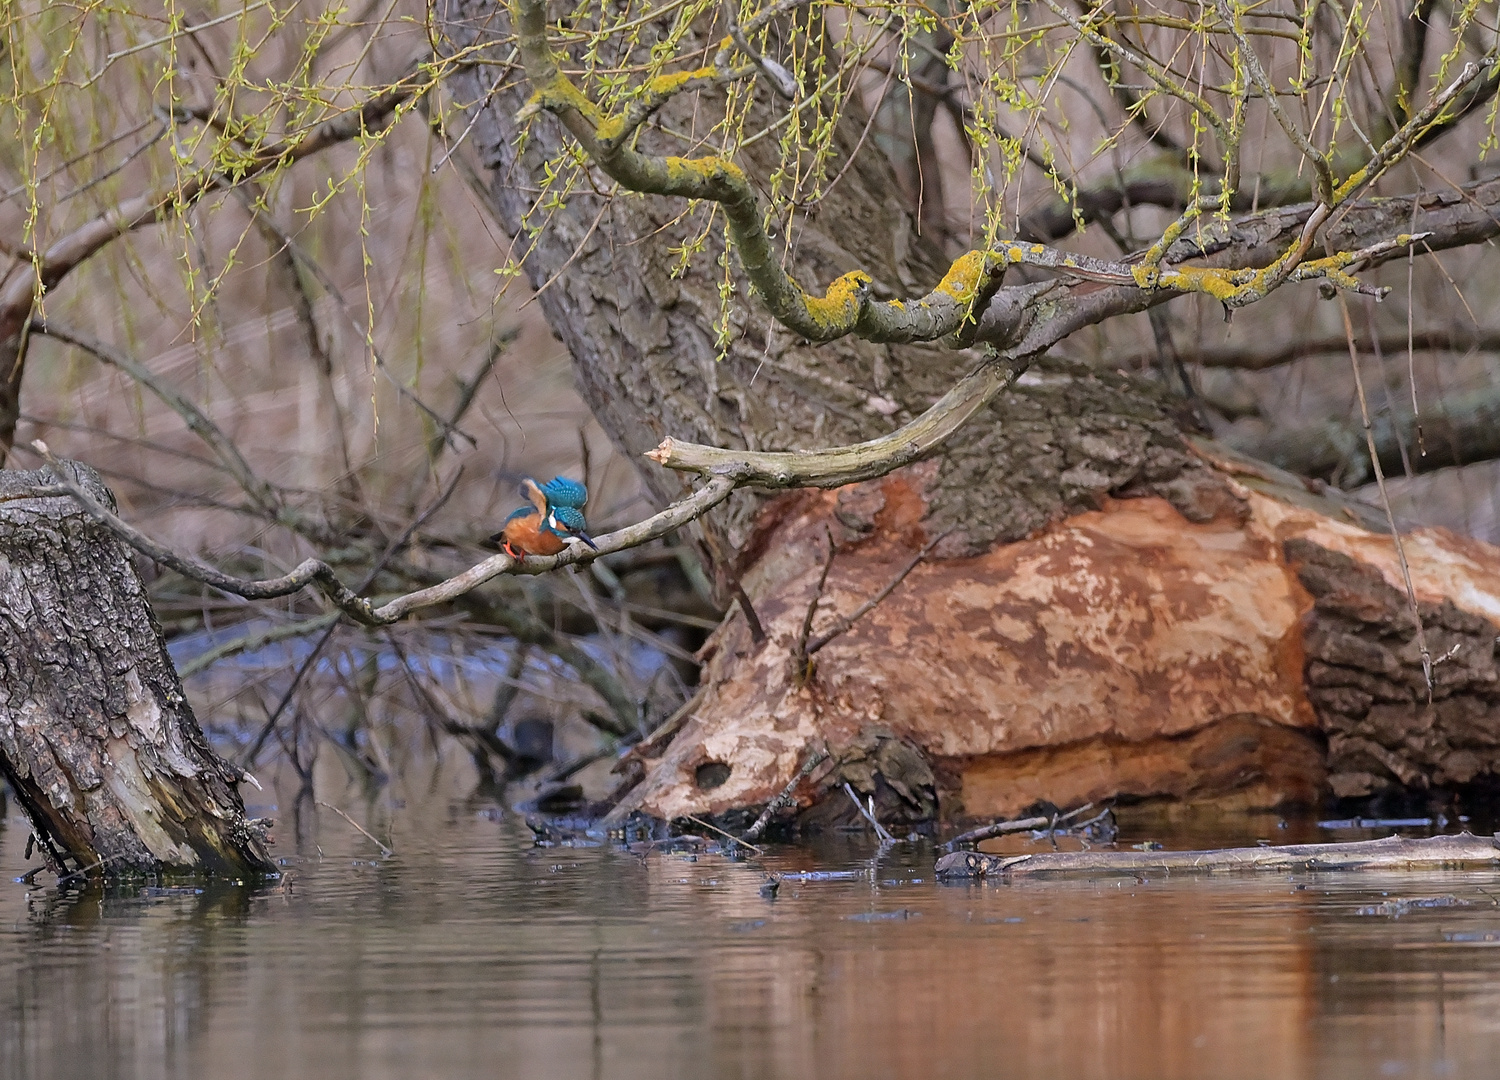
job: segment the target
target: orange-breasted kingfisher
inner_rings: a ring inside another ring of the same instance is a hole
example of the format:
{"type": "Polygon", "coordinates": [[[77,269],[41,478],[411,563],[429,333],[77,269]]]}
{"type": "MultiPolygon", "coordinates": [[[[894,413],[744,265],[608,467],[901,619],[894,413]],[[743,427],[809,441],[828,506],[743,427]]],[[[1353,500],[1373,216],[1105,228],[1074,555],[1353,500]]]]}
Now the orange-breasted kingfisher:
{"type": "Polygon", "coordinates": [[[513,558],[519,559],[527,555],[553,556],[564,550],[570,542],[582,542],[597,550],[597,546],[587,532],[587,523],[583,511],[588,495],[586,487],[581,483],[559,476],[542,486],[529,478],[522,481],[521,490],[531,504],[516,510],[507,518],[501,531],[490,537],[490,541],[513,558]]]}

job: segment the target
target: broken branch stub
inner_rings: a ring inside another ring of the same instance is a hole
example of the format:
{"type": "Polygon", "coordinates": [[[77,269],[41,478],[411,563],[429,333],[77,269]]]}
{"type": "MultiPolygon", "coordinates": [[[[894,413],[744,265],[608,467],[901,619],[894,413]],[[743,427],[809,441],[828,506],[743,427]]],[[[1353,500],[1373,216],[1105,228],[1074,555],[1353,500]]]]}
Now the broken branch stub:
{"type": "MultiPolygon", "coordinates": [[[[65,493],[60,493],[50,469],[33,472],[0,472],[0,769],[24,809],[51,869],[105,873],[195,871],[240,877],[274,871],[262,830],[248,819],[236,786],[243,774],[211,751],[186,699],[127,548],[65,493]]],[[[62,463],[72,478],[100,502],[113,506],[114,498],[92,470],[75,463],[62,463]]]]}

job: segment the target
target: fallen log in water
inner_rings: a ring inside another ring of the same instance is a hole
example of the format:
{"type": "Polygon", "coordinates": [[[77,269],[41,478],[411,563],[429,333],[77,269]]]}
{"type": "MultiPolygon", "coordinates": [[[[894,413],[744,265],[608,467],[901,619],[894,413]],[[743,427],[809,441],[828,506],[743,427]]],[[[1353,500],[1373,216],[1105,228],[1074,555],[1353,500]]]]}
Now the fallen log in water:
{"type": "Polygon", "coordinates": [[[943,880],[1101,874],[1135,874],[1155,872],[1190,872],[1271,871],[1282,872],[1459,869],[1500,866],[1500,835],[1482,838],[1466,833],[1418,839],[1394,837],[1368,841],[1192,851],[1102,851],[1054,852],[1010,856],[958,851],[938,859],[935,873],[943,880]]]}

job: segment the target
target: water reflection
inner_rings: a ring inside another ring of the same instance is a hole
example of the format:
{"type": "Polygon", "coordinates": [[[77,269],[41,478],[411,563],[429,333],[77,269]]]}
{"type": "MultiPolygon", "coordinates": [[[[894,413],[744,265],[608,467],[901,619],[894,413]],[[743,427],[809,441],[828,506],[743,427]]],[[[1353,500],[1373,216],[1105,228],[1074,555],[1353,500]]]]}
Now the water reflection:
{"type": "Polygon", "coordinates": [[[937,886],[931,847],[901,844],[878,860],[862,838],[835,838],[816,848],[772,850],[764,865],[782,871],[843,871],[835,878],[786,880],[776,901],[762,898],[763,865],[706,854],[637,854],[601,848],[535,848],[519,823],[461,801],[415,797],[344,805],[399,853],[386,861],[336,816],[303,808],[301,829],[283,828],[291,887],[33,892],[18,883],[25,829],[10,821],[0,835],[0,965],[0,1076],[9,1077],[558,1077],[1330,1077],[1491,1075],[1500,1037],[1500,883],[1493,874],[1253,879],[1139,879],[937,886]],[[1390,905],[1390,898],[1449,897],[1450,906],[1390,905]]]}

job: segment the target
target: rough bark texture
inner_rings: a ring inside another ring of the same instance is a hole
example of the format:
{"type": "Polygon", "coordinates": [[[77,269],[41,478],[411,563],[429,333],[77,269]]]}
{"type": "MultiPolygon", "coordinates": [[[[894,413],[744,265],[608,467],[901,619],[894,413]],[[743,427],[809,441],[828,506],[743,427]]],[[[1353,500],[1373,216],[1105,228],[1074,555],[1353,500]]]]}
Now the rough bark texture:
{"type": "Polygon", "coordinates": [[[1428,693],[1409,601],[1375,569],[1305,540],[1288,541],[1285,554],[1297,567],[1299,580],[1314,598],[1305,635],[1308,695],[1329,738],[1330,785],[1337,796],[1359,796],[1398,786],[1421,790],[1433,785],[1465,784],[1485,776],[1500,776],[1500,676],[1495,661],[1497,626],[1482,615],[1460,609],[1450,600],[1418,604],[1427,646],[1434,658],[1432,701],[1428,693]]]}
{"type": "MultiPolygon", "coordinates": [[[[35,491],[56,484],[47,472],[0,472],[0,768],[26,811],[47,858],[60,871],[68,860],[80,868],[102,867],[105,872],[195,870],[239,876],[272,870],[262,831],[248,820],[236,788],[241,773],[210,750],[185,697],[127,549],[88,518],[69,496],[36,497],[35,491]]],[[[71,465],[89,491],[112,507],[114,498],[91,470],[71,465]]]]}

